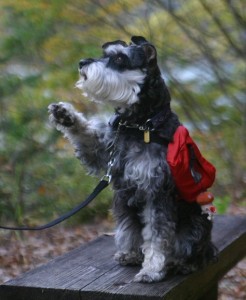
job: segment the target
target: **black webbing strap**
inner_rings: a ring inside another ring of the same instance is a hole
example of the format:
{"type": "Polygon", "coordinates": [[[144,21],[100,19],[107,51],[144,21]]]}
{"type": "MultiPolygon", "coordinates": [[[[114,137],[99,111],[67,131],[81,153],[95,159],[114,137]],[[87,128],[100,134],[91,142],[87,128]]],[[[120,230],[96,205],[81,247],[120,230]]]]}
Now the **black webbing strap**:
{"type": "Polygon", "coordinates": [[[0,226],[0,229],[11,230],[15,230],[22,231],[26,230],[30,231],[41,230],[47,229],[56,225],[60,223],[69,218],[75,214],[80,210],[89,204],[99,193],[109,185],[109,181],[105,180],[102,179],[98,184],[93,191],[85,200],[68,212],[54,220],[46,224],[34,227],[23,226],[21,227],[16,227],[0,226]]]}
{"type": "Polygon", "coordinates": [[[170,141],[169,141],[167,137],[161,136],[160,132],[158,128],[165,123],[166,119],[169,118],[170,114],[171,114],[170,103],[165,104],[165,110],[163,110],[155,115],[155,116],[147,120],[144,124],[140,125],[138,124],[124,123],[120,124],[121,121],[121,115],[117,113],[114,116],[113,115],[109,121],[109,125],[114,129],[118,128],[119,126],[120,125],[121,131],[126,132],[130,135],[139,140],[144,140],[144,129],[143,129],[146,125],[146,129],[149,129],[149,138],[151,143],[157,143],[161,145],[165,145],[167,146],[170,141]]]}
{"type": "Polygon", "coordinates": [[[196,158],[195,152],[191,144],[189,144],[187,145],[189,152],[190,156],[190,160],[189,165],[190,163],[190,168],[191,174],[195,182],[195,183],[199,183],[201,181],[202,177],[202,175],[198,172],[195,170],[195,164],[198,163],[197,156],[196,158]]]}

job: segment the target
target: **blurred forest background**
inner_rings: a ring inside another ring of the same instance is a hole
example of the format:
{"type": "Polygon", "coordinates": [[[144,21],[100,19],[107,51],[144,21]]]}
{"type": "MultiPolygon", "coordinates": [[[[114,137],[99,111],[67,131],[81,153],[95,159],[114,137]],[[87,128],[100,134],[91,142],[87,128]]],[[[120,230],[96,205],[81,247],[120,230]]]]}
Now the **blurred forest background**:
{"type": "MultiPolygon", "coordinates": [[[[182,122],[189,128],[204,154],[217,167],[217,178],[213,190],[219,212],[223,214],[232,203],[242,207],[245,203],[246,163],[246,102],[245,69],[246,37],[245,2],[241,0],[160,0],[145,1],[139,0],[91,0],[0,0],[0,155],[0,220],[2,224],[38,224],[42,221],[47,221],[68,210],[81,201],[90,193],[97,180],[89,177],[74,156],[72,149],[59,133],[49,125],[47,107],[50,103],[62,100],[71,102],[80,110],[89,115],[103,110],[84,98],[74,86],[78,77],[77,66],[81,58],[101,56],[101,45],[107,41],[121,39],[128,41],[132,35],[143,35],[157,47],[161,69],[172,96],[172,109],[178,113],[182,122]]],[[[111,203],[111,191],[106,191],[89,207],[70,220],[67,224],[73,224],[99,216],[106,217],[111,203]]]]}

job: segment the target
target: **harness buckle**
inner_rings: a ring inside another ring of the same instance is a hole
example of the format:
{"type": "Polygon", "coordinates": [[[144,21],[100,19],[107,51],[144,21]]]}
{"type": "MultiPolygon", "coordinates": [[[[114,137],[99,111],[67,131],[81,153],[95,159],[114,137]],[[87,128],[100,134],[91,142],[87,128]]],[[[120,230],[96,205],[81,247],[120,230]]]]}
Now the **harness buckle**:
{"type": "Polygon", "coordinates": [[[144,124],[138,127],[139,130],[142,131],[154,131],[153,124],[151,119],[148,119],[144,124]]]}

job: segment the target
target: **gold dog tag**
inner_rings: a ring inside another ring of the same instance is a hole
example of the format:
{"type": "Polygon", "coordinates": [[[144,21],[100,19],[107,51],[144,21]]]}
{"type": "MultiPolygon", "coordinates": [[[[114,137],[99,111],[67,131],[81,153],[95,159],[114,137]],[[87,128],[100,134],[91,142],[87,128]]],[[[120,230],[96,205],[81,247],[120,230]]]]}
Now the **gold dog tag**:
{"type": "Polygon", "coordinates": [[[144,142],[146,143],[150,143],[150,131],[149,130],[145,130],[144,133],[144,142]]]}

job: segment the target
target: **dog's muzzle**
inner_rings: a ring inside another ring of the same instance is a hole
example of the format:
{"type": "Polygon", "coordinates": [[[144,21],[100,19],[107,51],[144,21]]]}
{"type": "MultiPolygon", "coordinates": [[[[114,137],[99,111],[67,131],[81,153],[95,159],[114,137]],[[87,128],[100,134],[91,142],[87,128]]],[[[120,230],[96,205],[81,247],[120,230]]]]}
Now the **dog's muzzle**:
{"type": "Polygon", "coordinates": [[[86,59],[80,60],[79,65],[79,70],[80,70],[87,65],[88,65],[94,62],[95,60],[90,58],[88,59],[86,59]]]}
{"type": "Polygon", "coordinates": [[[91,58],[87,58],[89,59],[84,59],[80,60],[79,65],[79,72],[81,76],[84,80],[85,82],[88,79],[86,69],[88,69],[84,67],[91,65],[90,64],[94,62],[95,62],[95,60],[91,58]]]}

